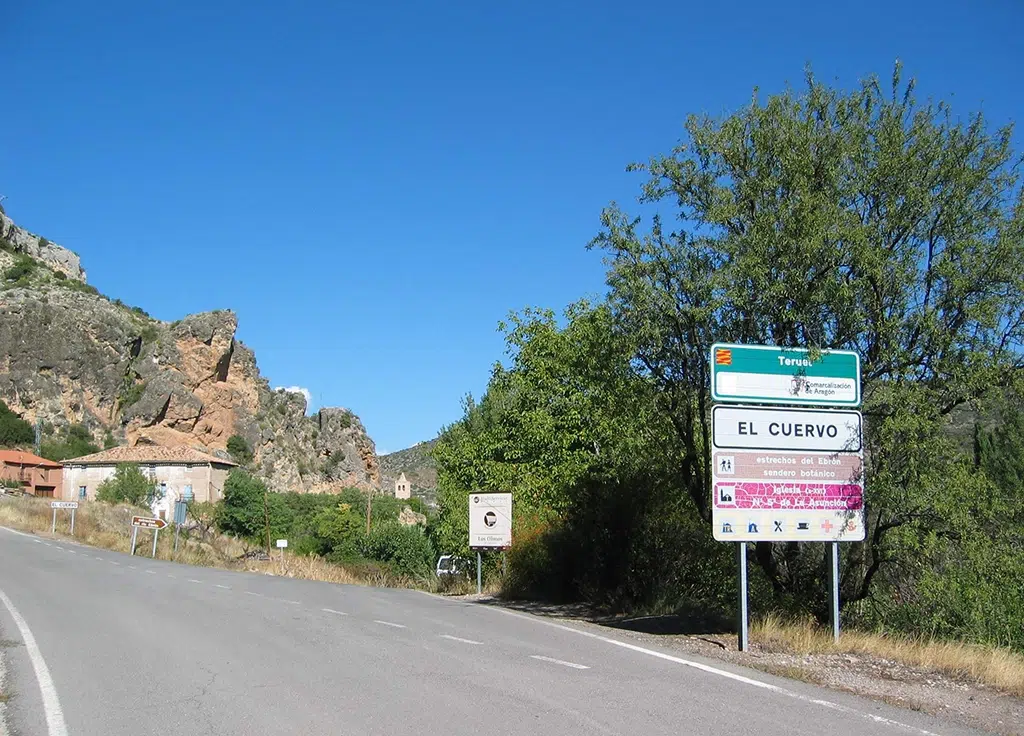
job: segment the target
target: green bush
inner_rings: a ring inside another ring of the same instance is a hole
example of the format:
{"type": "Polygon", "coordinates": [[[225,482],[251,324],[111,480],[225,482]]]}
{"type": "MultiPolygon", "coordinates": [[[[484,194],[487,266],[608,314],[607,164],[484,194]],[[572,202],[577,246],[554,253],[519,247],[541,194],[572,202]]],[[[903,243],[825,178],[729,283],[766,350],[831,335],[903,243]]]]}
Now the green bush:
{"type": "Polygon", "coordinates": [[[54,270],[53,275],[54,279],[61,282],[66,281],[67,277],[65,273],[59,270],[54,270]]]}
{"type": "Polygon", "coordinates": [[[32,275],[35,271],[37,265],[34,259],[24,254],[17,254],[13,265],[4,271],[3,277],[5,281],[12,281],[21,284],[25,283],[32,275]]]}
{"type": "Polygon", "coordinates": [[[71,459],[98,452],[100,448],[93,442],[91,433],[88,428],[81,424],[72,424],[63,429],[60,433],[53,435],[52,424],[44,435],[51,435],[43,439],[40,445],[40,455],[54,461],[61,461],[71,459]]]}
{"type": "Polygon", "coordinates": [[[142,397],[145,391],[146,385],[146,381],[134,383],[124,388],[120,400],[120,407],[123,409],[131,406],[138,402],[142,397]]]}
{"type": "Polygon", "coordinates": [[[33,426],[9,409],[5,402],[0,401],[0,446],[7,447],[13,447],[33,444],[35,436],[33,426]]]}
{"type": "Polygon", "coordinates": [[[253,457],[253,453],[251,447],[243,436],[236,434],[227,439],[227,451],[235,462],[241,465],[245,465],[252,461],[253,457]]]}
{"type": "Polygon", "coordinates": [[[271,493],[263,481],[240,469],[235,469],[228,476],[224,489],[224,498],[219,507],[217,524],[221,531],[242,538],[265,543],[268,530],[272,538],[280,538],[286,535],[292,524],[294,516],[282,494],[271,493]]]}
{"type": "Polygon", "coordinates": [[[156,485],[144,475],[136,464],[126,463],[117,465],[114,475],[101,483],[97,490],[96,499],[108,503],[124,503],[145,508],[149,508],[160,496],[160,492],[156,485]]]}
{"type": "Polygon", "coordinates": [[[416,576],[428,574],[433,570],[435,555],[433,546],[423,530],[416,526],[404,526],[395,522],[389,522],[374,528],[369,536],[365,537],[361,547],[361,552],[365,557],[387,563],[396,572],[403,575],[416,576]]]}
{"type": "Polygon", "coordinates": [[[140,336],[144,344],[149,344],[156,341],[159,333],[155,325],[151,324],[147,324],[140,330],[140,336]]]}

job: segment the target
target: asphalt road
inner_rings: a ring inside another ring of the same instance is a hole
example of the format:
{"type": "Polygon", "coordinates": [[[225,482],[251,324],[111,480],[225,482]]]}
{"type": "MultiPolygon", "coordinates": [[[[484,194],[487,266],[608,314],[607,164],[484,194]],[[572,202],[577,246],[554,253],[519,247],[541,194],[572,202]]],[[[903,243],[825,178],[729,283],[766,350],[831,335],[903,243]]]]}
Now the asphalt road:
{"type": "Polygon", "coordinates": [[[971,733],[920,714],[715,662],[634,645],[589,627],[564,625],[492,607],[407,591],[346,586],[184,566],[37,538],[0,528],[0,641],[7,668],[9,730],[18,736],[86,736],[316,734],[451,736],[486,734],[574,735],[615,734],[951,734],[971,733]]]}

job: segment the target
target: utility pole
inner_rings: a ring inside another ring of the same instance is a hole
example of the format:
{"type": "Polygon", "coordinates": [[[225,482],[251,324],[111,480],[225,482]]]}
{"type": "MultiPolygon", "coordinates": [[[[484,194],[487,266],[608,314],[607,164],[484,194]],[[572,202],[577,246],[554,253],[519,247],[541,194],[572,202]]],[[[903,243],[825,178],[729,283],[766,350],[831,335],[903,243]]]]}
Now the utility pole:
{"type": "Polygon", "coordinates": [[[372,499],[373,489],[374,488],[370,487],[367,493],[367,510],[366,515],[367,519],[366,528],[366,533],[368,537],[371,530],[372,506],[372,499]]]}
{"type": "Polygon", "coordinates": [[[264,505],[265,521],[266,543],[266,551],[269,558],[270,551],[270,535],[269,512],[268,495],[269,491],[265,487],[264,494],[264,505]]]}

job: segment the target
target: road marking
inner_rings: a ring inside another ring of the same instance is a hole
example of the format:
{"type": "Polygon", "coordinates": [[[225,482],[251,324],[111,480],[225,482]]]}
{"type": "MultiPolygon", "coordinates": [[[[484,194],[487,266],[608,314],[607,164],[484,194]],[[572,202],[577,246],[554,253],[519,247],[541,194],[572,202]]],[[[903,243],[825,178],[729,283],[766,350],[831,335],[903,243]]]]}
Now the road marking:
{"type": "Polygon", "coordinates": [[[45,542],[43,543],[47,546],[51,546],[52,547],[53,545],[51,543],[45,542]]]}
{"type": "Polygon", "coordinates": [[[148,574],[156,574],[156,571],[150,570],[149,570],[144,571],[148,574]]]}
{"type": "Polygon", "coordinates": [[[108,561],[108,562],[113,565],[118,565],[119,567],[121,563],[111,560],[108,561]]]}
{"type": "Polygon", "coordinates": [[[282,599],[274,599],[281,602],[294,605],[301,605],[301,601],[290,600],[282,599]]]}
{"type": "Polygon", "coordinates": [[[188,582],[200,584],[203,584],[203,581],[196,579],[188,579],[188,582]]]}
{"type": "Polygon", "coordinates": [[[690,660],[631,644],[590,632],[559,624],[516,612],[494,607],[486,607],[499,613],[579,635],[606,643],[713,674],[805,702],[817,705],[850,715],[854,715],[874,722],[906,729],[927,736],[941,736],[933,732],[891,719],[857,710],[850,707],[802,694],[782,687],[690,660]]]}
{"type": "Polygon", "coordinates": [[[439,637],[463,643],[475,645],[481,645],[482,642],[445,634],[443,634],[439,637]]]}
{"type": "Polygon", "coordinates": [[[77,551],[68,549],[70,550],[66,550],[68,551],[72,554],[77,554],[77,551]]]}
{"type": "Polygon", "coordinates": [[[531,658],[541,661],[552,663],[575,669],[584,670],[589,668],[588,666],[579,664],[557,659],[539,655],[531,655],[531,658]]]}
{"type": "Polygon", "coordinates": [[[230,590],[230,586],[218,584],[215,584],[215,587],[223,589],[230,590]]]}
{"type": "Polygon", "coordinates": [[[49,736],[67,736],[67,729],[56,688],[45,661],[33,635],[25,620],[4,592],[0,590],[0,599],[6,607],[20,632],[36,676],[40,688],[47,727],[49,736]]]}
{"type": "Polygon", "coordinates": [[[394,623],[381,620],[374,620],[374,622],[383,625],[396,628],[406,628],[406,626],[401,624],[394,623]]]}
{"type": "Polygon", "coordinates": [[[128,568],[131,569],[138,569],[136,565],[129,565],[128,568]]]}
{"type": "Polygon", "coordinates": [[[95,556],[95,559],[103,561],[106,559],[100,556],[95,556]]]}
{"type": "Polygon", "coordinates": [[[245,591],[245,594],[258,597],[263,597],[263,595],[259,593],[251,591],[245,591]]]}
{"type": "Polygon", "coordinates": [[[177,576],[176,576],[172,574],[167,574],[167,577],[176,579],[177,576]]]}
{"type": "Polygon", "coordinates": [[[347,613],[340,611],[328,608],[321,608],[322,611],[342,616],[348,615],[347,613]]]}

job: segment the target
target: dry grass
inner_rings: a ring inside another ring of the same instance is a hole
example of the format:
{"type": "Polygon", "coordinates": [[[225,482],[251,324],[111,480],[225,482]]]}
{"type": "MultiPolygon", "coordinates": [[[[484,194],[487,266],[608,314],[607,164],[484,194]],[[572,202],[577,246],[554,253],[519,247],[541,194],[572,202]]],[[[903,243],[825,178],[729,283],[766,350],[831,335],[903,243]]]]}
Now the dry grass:
{"type": "MultiPolygon", "coordinates": [[[[286,554],[283,566],[277,550],[269,560],[242,559],[249,547],[234,537],[213,534],[206,542],[180,535],[178,549],[174,552],[174,534],[172,526],[158,534],[156,558],[185,564],[344,584],[356,584],[383,587],[411,587],[432,590],[437,584],[429,578],[419,580],[393,575],[377,566],[362,571],[329,562],[322,558],[286,554]]],[[[144,512],[128,506],[112,506],[95,502],[83,503],[77,511],[74,540],[87,545],[127,553],[131,544],[130,517],[144,512]]],[[[29,497],[0,498],[0,525],[50,537],[52,513],[48,500],[29,497]]],[[[152,532],[139,529],[136,554],[147,557],[152,555],[152,532]]],[[[70,512],[58,510],[56,536],[69,539],[70,512]]]]}
{"type": "Polygon", "coordinates": [[[1012,694],[1024,697],[1024,655],[1005,648],[980,646],[958,642],[898,636],[854,630],[844,630],[838,644],[834,642],[830,631],[818,626],[812,621],[790,622],[773,615],[753,623],[750,630],[751,638],[767,649],[807,655],[845,653],[864,655],[887,659],[922,670],[940,673],[994,687],[1012,694]]]}

